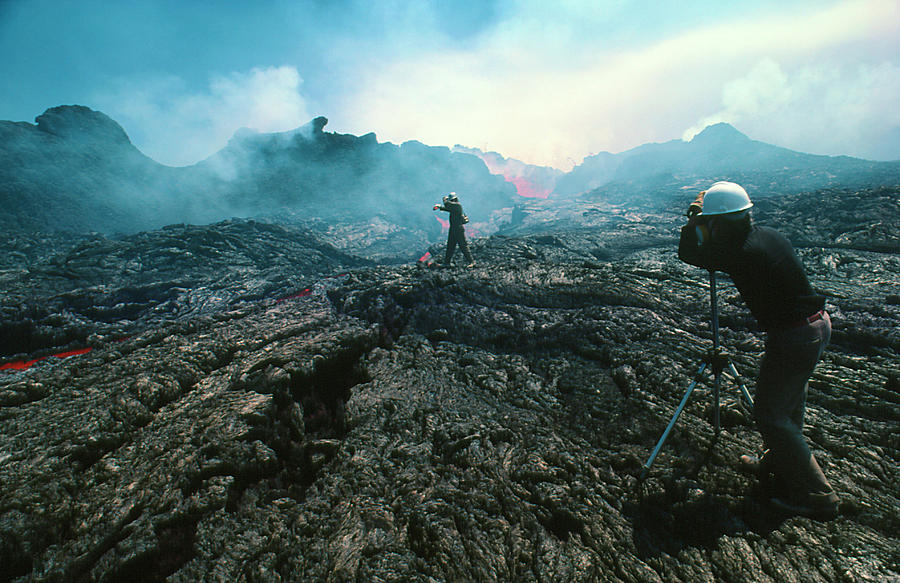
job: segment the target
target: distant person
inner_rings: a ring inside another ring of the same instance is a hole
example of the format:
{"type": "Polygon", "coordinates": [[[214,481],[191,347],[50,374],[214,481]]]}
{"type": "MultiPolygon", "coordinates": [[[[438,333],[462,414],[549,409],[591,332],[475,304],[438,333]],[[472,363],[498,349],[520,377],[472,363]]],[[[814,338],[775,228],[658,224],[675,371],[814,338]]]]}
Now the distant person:
{"type": "Polygon", "coordinates": [[[761,457],[743,455],[739,461],[744,469],[755,472],[768,488],[767,498],[773,506],[783,511],[815,518],[830,519],[837,515],[839,500],[808,446],[802,432],[809,379],[831,336],[831,320],[824,308],[825,298],[812,290],[802,265],[789,241],[774,229],[753,225],[749,209],[754,205],[741,185],[730,182],[716,182],[690,205],[687,225],[680,231],[679,258],[687,263],[710,270],[723,271],[729,275],[761,328],[767,332],[764,355],[761,362],[757,383],[753,415],[766,449],[761,457]]]}
{"type": "Polygon", "coordinates": [[[475,262],[469,250],[465,235],[464,224],[468,223],[468,217],[463,213],[463,209],[455,192],[452,192],[442,198],[442,204],[438,205],[434,205],[433,210],[441,210],[449,213],[449,229],[445,259],[445,265],[449,267],[457,245],[459,246],[468,263],[467,267],[475,267],[475,262]]]}

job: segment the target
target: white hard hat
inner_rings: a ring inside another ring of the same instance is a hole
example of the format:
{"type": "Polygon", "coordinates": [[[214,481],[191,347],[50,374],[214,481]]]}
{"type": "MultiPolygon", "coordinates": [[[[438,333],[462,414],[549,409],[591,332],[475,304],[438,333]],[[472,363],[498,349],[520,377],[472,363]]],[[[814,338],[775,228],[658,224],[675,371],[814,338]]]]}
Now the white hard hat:
{"type": "Polygon", "coordinates": [[[722,215],[731,213],[735,213],[749,209],[753,204],[750,199],[744,188],[734,182],[720,181],[715,183],[707,190],[703,200],[702,211],[701,215],[722,215]]]}

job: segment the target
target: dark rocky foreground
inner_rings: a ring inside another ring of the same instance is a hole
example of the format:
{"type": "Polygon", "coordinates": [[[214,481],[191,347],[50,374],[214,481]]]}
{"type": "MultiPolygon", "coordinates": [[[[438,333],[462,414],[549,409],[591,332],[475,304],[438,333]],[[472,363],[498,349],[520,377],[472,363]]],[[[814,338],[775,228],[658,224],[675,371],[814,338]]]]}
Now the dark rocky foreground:
{"type": "MultiPolygon", "coordinates": [[[[93,351],[67,359],[46,358],[25,371],[0,372],[0,580],[45,581],[889,581],[900,578],[898,479],[900,374],[900,262],[896,247],[898,192],[824,193],[760,205],[760,221],[775,220],[797,237],[814,286],[828,294],[834,325],[833,343],[811,381],[807,437],[844,502],[839,518],[826,523],[774,513],[758,498],[754,480],[738,472],[737,456],[761,445],[732,382],[723,384],[722,432],[714,438],[710,383],[703,381],[643,484],[637,477],[710,344],[707,275],[675,258],[678,215],[637,215],[613,210],[583,214],[592,224],[553,232],[475,240],[476,269],[372,265],[336,251],[310,233],[242,220],[205,227],[177,227],[123,239],[98,239],[64,250],[56,238],[19,239],[22,262],[4,264],[4,322],[19,322],[34,350],[4,349],[9,360],[87,346],[93,351]]],[[[722,340],[751,388],[763,342],[732,286],[720,277],[722,340]]]]}

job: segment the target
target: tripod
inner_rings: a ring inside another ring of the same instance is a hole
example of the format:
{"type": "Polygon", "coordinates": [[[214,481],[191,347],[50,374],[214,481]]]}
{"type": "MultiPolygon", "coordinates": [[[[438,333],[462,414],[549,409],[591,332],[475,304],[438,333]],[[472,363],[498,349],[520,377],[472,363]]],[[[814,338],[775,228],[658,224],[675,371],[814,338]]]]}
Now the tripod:
{"type": "Polygon", "coordinates": [[[714,375],[713,388],[715,405],[714,414],[714,423],[716,438],[720,430],[720,379],[723,371],[728,371],[738,385],[745,400],[752,410],[753,401],[745,386],[740,382],[738,372],[730,360],[720,347],[718,338],[719,326],[717,308],[716,275],[714,270],[709,270],[710,284],[711,321],[713,336],[713,349],[707,353],[695,378],[688,388],[667,427],[660,438],[648,460],[644,464],[640,479],[646,478],[653,463],[686,405],[693,391],[699,382],[707,368],[711,369],[714,375]]]}

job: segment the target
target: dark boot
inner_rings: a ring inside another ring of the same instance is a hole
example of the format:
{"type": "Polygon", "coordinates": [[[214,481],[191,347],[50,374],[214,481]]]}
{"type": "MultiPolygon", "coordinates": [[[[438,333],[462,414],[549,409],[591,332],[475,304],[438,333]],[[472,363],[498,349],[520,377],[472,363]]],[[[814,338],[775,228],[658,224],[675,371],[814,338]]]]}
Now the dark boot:
{"type": "Polygon", "coordinates": [[[760,494],[764,499],[768,499],[778,496],[783,496],[791,490],[786,480],[775,472],[774,465],[767,449],[761,456],[757,456],[746,454],[739,457],[739,467],[742,472],[756,477],[759,484],[760,494]]]}
{"type": "Polygon", "coordinates": [[[787,514],[804,516],[810,518],[820,520],[833,520],[838,514],[840,501],[834,490],[824,492],[815,492],[771,498],[769,502],[775,508],[787,514]]]}
{"type": "Polygon", "coordinates": [[[769,473],[768,467],[766,466],[765,457],[768,452],[768,449],[760,456],[756,456],[747,454],[741,455],[739,460],[740,469],[745,473],[759,477],[764,473],[769,473]]]}

